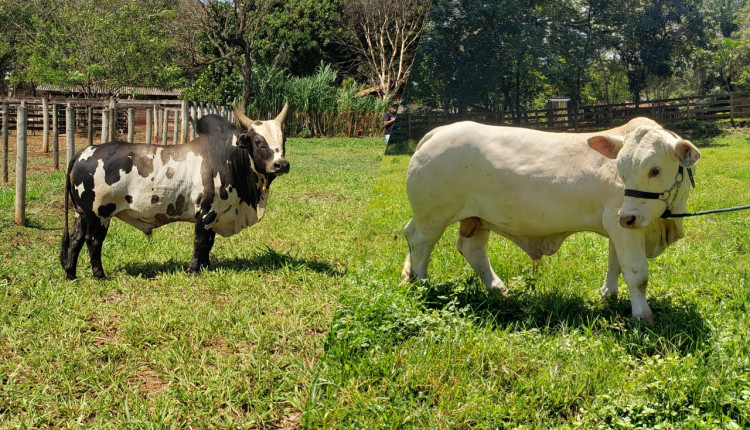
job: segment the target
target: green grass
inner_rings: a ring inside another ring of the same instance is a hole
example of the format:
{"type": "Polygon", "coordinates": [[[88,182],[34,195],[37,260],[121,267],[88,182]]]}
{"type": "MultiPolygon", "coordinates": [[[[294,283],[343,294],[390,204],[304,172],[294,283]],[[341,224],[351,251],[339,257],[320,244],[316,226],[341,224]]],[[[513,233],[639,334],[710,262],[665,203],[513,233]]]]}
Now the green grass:
{"type": "Polygon", "coordinates": [[[172,224],[156,230],[150,240],[137,230],[115,219],[103,247],[104,268],[111,280],[102,282],[92,279],[87,251],[81,253],[77,282],[64,281],[58,257],[63,221],[63,172],[50,172],[50,157],[31,157],[27,215],[29,228],[13,225],[13,185],[0,185],[0,428],[90,427],[105,428],[293,428],[298,421],[313,379],[313,363],[318,359],[338,301],[383,151],[382,139],[290,139],[286,147],[291,173],[274,181],[265,219],[231,238],[218,237],[211,255],[212,268],[192,278],[185,272],[192,252],[192,224],[172,224]]]}
{"type": "MultiPolygon", "coordinates": [[[[679,429],[720,428],[747,428],[750,421],[750,212],[737,212],[685,220],[687,237],[650,262],[649,301],[657,319],[651,326],[630,319],[629,295],[622,279],[619,298],[603,303],[598,292],[606,272],[607,240],[588,232],[571,236],[559,252],[534,270],[527,256],[511,242],[494,235],[490,242],[490,258],[496,271],[509,287],[510,299],[488,294],[454,247],[458,226],[451,226],[436,247],[430,262],[430,281],[400,286],[400,273],[407,247],[401,231],[412,214],[404,190],[404,178],[413,143],[387,150],[367,212],[362,238],[367,244],[346,279],[347,285],[340,309],[336,312],[302,423],[311,428],[646,428],[679,429]]],[[[750,204],[750,134],[736,133],[700,139],[702,155],[688,207],[692,211],[750,204]]]]}

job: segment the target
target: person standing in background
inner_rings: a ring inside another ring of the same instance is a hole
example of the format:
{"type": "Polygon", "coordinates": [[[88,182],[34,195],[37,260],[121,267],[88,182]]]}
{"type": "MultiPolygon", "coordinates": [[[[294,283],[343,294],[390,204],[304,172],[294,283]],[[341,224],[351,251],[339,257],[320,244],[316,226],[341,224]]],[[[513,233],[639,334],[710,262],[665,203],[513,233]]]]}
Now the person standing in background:
{"type": "Polygon", "coordinates": [[[383,123],[385,130],[384,129],[386,143],[388,143],[393,127],[396,118],[396,114],[398,110],[399,104],[397,103],[392,103],[390,107],[390,111],[385,114],[383,118],[383,123]]]}

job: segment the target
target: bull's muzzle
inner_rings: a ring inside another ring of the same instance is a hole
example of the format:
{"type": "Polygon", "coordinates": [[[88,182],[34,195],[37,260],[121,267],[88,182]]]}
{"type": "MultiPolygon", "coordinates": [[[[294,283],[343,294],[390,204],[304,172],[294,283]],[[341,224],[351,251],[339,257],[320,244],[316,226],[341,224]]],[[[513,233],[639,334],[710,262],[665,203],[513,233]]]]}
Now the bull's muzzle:
{"type": "Polygon", "coordinates": [[[279,174],[281,174],[288,173],[290,169],[290,165],[285,159],[281,159],[276,161],[273,163],[273,169],[272,173],[279,174]]]}

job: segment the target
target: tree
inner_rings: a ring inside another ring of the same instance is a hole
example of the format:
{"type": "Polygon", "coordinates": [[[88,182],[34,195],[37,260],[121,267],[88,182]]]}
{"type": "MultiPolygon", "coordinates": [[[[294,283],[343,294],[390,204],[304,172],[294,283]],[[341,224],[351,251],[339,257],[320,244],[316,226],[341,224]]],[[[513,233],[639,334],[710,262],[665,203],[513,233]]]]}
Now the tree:
{"type": "Polygon", "coordinates": [[[182,50],[187,52],[194,64],[205,65],[226,61],[232,64],[242,77],[243,81],[241,109],[246,111],[252,92],[251,82],[256,52],[264,30],[264,26],[277,0],[182,0],[180,6],[180,14],[185,25],[181,27],[182,50]]]}
{"type": "Polygon", "coordinates": [[[646,87],[651,76],[661,80],[672,76],[679,61],[687,61],[695,48],[706,44],[706,24],[696,1],[668,0],[660,0],[646,1],[640,0],[638,5],[621,9],[621,17],[623,21],[620,32],[621,38],[618,49],[621,57],[627,68],[629,87],[636,106],[640,103],[641,93],[646,87]]]}
{"type": "Polygon", "coordinates": [[[171,66],[168,45],[169,41],[165,39],[163,29],[173,17],[171,13],[172,0],[149,1],[143,0],[132,0],[124,2],[115,0],[93,0],[87,1],[62,0],[55,2],[35,1],[13,4],[14,11],[32,16],[29,20],[14,21],[16,31],[22,32],[14,47],[15,62],[12,79],[17,83],[28,85],[33,90],[37,84],[53,84],[72,90],[78,90],[89,96],[95,93],[117,94],[124,86],[153,85],[163,87],[178,85],[181,71],[171,66]]]}
{"type": "Polygon", "coordinates": [[[387,2],[379,0],[345,0],[342,6],[341,25],[343,31],[338,40],[357,57],[358,72],[377,87],[381,96],[398,91],[405,83],[408,77],[416,48],[429,7],[430,0],[402,0],[395,2],[387,2]]]}

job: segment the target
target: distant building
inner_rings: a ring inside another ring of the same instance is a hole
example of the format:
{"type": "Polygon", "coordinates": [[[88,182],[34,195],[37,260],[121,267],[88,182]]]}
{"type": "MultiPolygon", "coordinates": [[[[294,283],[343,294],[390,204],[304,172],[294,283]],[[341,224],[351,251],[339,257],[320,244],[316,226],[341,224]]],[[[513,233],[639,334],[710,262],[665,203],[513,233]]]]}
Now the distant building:
{"type": "MultiPolygon", "coordinates": [[[[123,87],[116,92],[114,96],[120,99],[159,100],[168,100],[172,99],[177,100],[181,95],[183,89],[166,90],[150,87],[123,87]]],[[[78,89],[67,89],[59,86],[49,85],[41,85],[36,87],[35,92],[37,97],[49,96],[51,98],[84,98],[88,95],[95,98],[104,98],[112,96],[111,91],[106,91],[95,87],[89,92],[78,89]]]]}

